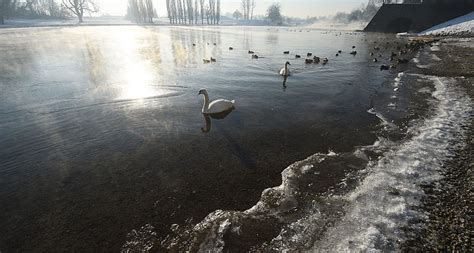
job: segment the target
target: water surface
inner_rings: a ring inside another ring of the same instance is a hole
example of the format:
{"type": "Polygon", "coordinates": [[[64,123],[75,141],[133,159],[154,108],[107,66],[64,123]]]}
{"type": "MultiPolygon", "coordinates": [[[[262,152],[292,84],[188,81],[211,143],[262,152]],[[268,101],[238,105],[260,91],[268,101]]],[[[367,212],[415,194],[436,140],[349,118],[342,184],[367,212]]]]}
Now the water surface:
{"type": "MultiPolygon", "coordinates": [[[[124,27],[75,27],[55,28],[1,29],[0,35],[0,251],[119,251],[131,230],[150,223],[162,238],[171,233],[172,224],[196,224],[214,210],[247,210],[258,201],[263,190],[281,184],[281,173],[285,167],[318,152],[349,152],[360,146],[373,144],[380,126],[378,117],[366,111],[378,104],[395,120],[406,116],[408,103],[401,103],[397,110],[387,110],[392,89],[388,80],[389,72],[381,72],[368,54],[375,41],[394,41],[394,37],[344,32],[331,32],[305,29],[232,27],[224,28],[124,27]],[[237,100],[236,110],[222,120],[211,120],[210,127],[201,113],[202,98],[197,95],[200,88],[206,88],[212,98],[227,98],[237,100]],[[305,64],[303,59],[294,59],[295,54],[305,55],[309,52],[329,59],[329,64],[305,64]],[[292,74],[285,83],[278,73],[286,61],[291,61],[292,74]],[[253,50],[261,57],[257,60],[252,60],[247,50],[253,50]],[[203,64],[203,58],[217,58],[214,64],[203,64]],[[353,45],[358,52],[357,56],[348,55],[353,45]],[[338,50],[344,50],[340,57],[335,56],[338,50]],[[289,49],[290,55],[282,54],[289,49]]],[[[315,191],[325,192],[345,178],[345,171],[335,169],[323,172],[315,191]]]]}

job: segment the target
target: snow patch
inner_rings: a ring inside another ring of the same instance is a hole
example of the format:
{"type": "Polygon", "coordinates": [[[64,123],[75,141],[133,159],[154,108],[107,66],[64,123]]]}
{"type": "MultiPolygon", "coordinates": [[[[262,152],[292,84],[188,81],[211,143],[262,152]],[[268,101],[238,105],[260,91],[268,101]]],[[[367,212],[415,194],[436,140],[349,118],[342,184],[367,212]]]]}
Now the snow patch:
{"type": "Polygon", "coordinates": [[[467,33],[474,33],[474,11],[468,14],[448,21],[435,26],[424,31],[419,34],[421,35],[449,35],[453,34],[466,32],[467,33]]]}
{"type": "Polygon", "coordinates": [[[424,214],[417,211],[413,206],[417,206],[424,193],[418,185],[422,183],[430,183],[440,178],[439,169],[443,165],[443,160],[449,158],[451,142],[461,137],[463,133],[462,126],[468,122],[472,104],[470,99],[452,85],[456,80],[447,78],[427,77],[435,83],[436,90],[433,94],[434,99],[438,102],[434,116],[411,130],[414,137],[407,142],[392,146],[388,152],[378,161],[368,166],[369,174],[356,190],[344,197],[350,204],[346,209],[345,216],[333,227],[329,229],[324,238],[314,245],[314,250],[324,252],[358,252],[399,251],[399,242],[404,240],[403,227],[407,225],[409,220],[413,218],[424,218],[424,214]]]}

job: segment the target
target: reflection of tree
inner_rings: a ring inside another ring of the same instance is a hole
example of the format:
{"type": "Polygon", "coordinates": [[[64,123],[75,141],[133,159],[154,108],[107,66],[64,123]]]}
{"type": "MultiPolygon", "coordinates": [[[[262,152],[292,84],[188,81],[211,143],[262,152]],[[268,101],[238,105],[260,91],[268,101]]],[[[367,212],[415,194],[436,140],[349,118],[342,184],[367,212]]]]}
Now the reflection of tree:
{"type": "Polygon", "coordinates": [[[174,29],[170,30],[171,46],[172,55],[174,59],[175,66],[181,66],[201,62],[200,58],[205,58],[207,59],[212,56],[215,57],[221,54],[222,47],[218,46],[214,46],[214,42],[217,45],[221,44],[221,35],[220,31],[210,32],[212,31],[194,30],[188,30],[174,29]]]}
{"type": "Polygon", "coordinates": [[[140,48],[139,53],[142,58],[149,60],[156,66],[161,66],[162,60],[161,54],[160,41],[159,34],[156,33],[152,31],[151,32],[147,32],[147,36],[148,36],[145,41],[146,42],[146,46],[140,48]]]}
{"type": "Polygon", "coordinates": [[[265,39],[266,37],[266,43],[270,45],[273,45],[278,44],[279,38],[279,33],[272,31],[267,33],[265,39]]]}
{"type": "Polygon", "coordinates": [[[104,83],[107,78],[107,72],[106,70],[107,62],[97,42],[97,41],[92,40],[86,36],[85,41],[85,62],[85,67],[89,75],[89,77],[92,82],[97,87],[104,83]]]}

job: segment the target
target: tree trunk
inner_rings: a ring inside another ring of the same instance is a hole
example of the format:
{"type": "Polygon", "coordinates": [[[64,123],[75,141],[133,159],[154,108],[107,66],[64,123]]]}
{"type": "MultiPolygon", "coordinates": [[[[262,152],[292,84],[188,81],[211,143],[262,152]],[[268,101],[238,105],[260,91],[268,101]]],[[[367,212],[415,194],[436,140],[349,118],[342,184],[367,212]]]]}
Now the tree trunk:
{"type": "Polygon", "coordinates": [[[83,23],[83,15],[79,15],[81,14],[78,15],[79,23],[83,23]]]}
{"type": "Polygon", "coordinates": [[[0,24],[3,25],[4,23],[4,17],[2,16],[0,16],[0,24]]]}

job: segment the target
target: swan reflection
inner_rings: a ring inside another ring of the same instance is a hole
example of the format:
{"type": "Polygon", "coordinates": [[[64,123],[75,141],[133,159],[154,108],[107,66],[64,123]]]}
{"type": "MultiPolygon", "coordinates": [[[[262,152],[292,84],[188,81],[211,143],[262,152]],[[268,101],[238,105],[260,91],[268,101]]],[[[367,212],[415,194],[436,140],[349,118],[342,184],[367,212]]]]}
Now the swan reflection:
{"type": "Polygon", "coordinates": [[[288,76],[284,76],[283,85],[283,91],[286,91],[287,86],[286,85],[287,80],[288,76]]]}
{"type": "Polygon", "coordinates": [[[234,109],[235,108],[232,108],[228,110],[220,113],[214,114],[203,114],[203,116],[205,120],[205,127],[202,127],[201,130],[204,133],[208,133],[211,131],[212,127],[212,122],[211,118],[215,120],[222,120],[226,118],[227,116],[231,114],[234,109]]]}

